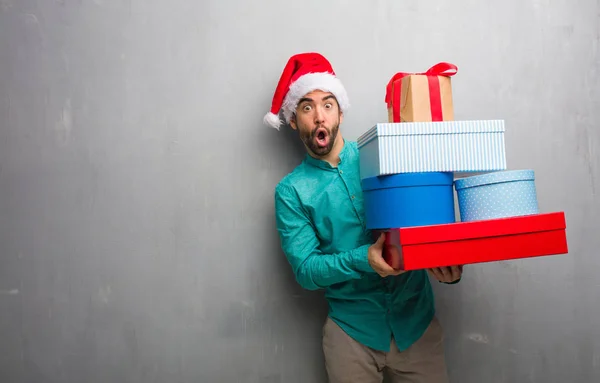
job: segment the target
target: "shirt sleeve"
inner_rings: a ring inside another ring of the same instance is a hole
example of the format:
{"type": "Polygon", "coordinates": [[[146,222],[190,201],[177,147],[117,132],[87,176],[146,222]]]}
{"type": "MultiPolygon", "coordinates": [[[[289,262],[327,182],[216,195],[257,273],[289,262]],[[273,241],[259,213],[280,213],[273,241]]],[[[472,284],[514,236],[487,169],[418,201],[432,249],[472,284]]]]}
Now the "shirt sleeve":
{"type": "Polygon", "coordinates": [[[319,242],[312,223],[300,203],[297,195],[292,188],[282,185],[278,185],[275,190],[275,203],[276,223],[283,251],[291,265],[294,274],[299,284],[305,289],[314,290],[327,287],[331,285],[353,279],[359,279],[365,273],[375,273],[368,262],[368,251],[369,245],[364,245],[349,251],[330,254],[323,253],[319,248],[319,242]]]}

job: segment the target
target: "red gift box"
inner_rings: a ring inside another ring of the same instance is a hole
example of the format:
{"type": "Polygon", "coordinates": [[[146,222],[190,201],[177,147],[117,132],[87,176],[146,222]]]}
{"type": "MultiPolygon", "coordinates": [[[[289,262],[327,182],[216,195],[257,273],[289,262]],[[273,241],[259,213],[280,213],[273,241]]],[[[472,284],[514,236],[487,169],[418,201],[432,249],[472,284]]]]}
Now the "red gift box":
{"type": "MultiPolygon", "coordinates": [[[[411,270],[516,259],[568,253],[565,216],[564,212],[556,212],[515,217],[455,223],[384,230],[386,237],[384,249],[384,257],[389,264],[396,269],[411,270]]],[[[374,232],[376,238],[383,231],[374,232]]]]}

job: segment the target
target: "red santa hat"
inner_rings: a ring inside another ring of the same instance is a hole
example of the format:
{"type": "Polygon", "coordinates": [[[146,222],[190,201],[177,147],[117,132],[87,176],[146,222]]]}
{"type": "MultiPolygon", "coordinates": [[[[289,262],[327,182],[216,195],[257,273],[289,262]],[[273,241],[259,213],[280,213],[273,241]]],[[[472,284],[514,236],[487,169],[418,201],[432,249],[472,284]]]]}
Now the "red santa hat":
{"type": "Polygon", "coordinates": [[[283,71],[273,97],[271,109],[264,117],[264,123],[279,130],[279,128],[282,122],[278,116],[280,111],[283,111],[283,115],[286,123],[289,123],[300,99],[312,91],[319,90],[332,93],[336,97],[340,110],[343,112],[347,110],[349,106],[349,100],[345,89],[341,82],[337,77],[329,61],[319,53],[303,53],[292,56],[289,60],[283,71]]]}

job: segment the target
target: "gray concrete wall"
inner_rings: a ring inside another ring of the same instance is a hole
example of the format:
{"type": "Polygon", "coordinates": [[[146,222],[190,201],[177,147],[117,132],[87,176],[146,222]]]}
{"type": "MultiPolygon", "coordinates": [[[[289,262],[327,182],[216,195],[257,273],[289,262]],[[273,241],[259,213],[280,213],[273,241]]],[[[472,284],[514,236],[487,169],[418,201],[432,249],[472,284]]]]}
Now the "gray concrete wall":
{"type": "Polygon", "coordinates": [[[278,132],[261,124],[285,61],[294,53],[313,50],[326,54],[347,86],[353,107],[344,122],[345,137],[353,139],[387,116],[383,99],[386,80],[396,71],[420,71],[441,60],[458,64],[460,73],[452,80],[456,119],[506,119],[507,160],[511,169],[534,168],[541,211],[566,211],[570,255],[468,266],[460,286],[435,286],[440,317],[447,332],[448,359],[452,382],[600,382],[600,256],[600,171],[598,122],[600,118],[600,4],[592,0],[506,1],[333,1],[281,2],[158,0],[0,0],[0,379],[3,383],[106,382],[239,382],[284,383],[325,382],[319,335],[326,311],[321,292],[303,292],[295,283],[280,248],[274,225],[272,192],[276,182],[300,161],[303,151],[288,128],[278,132]]]}

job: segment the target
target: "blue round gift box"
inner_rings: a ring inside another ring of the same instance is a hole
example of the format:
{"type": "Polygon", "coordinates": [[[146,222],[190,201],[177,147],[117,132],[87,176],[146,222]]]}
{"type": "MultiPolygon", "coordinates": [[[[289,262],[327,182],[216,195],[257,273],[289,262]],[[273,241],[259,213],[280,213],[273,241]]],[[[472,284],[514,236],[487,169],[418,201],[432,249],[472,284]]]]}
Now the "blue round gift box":
{"type": "Polygon", "coordinates": [[[480,175],[462,178],[455,181],[460,217],[463,222],[528,215],[539,213],[535,182],[534,170],[514,170],[493,172],[480,175]]]}
{"type": "Polygon", "coordinates": [[[451,223],[455,222],[455,216],[453,182],[453,172],[422,172],[420,173],[404,173],[364,178],[361,182],[363,191],[367,229],[385,229],[451,223]]]}

